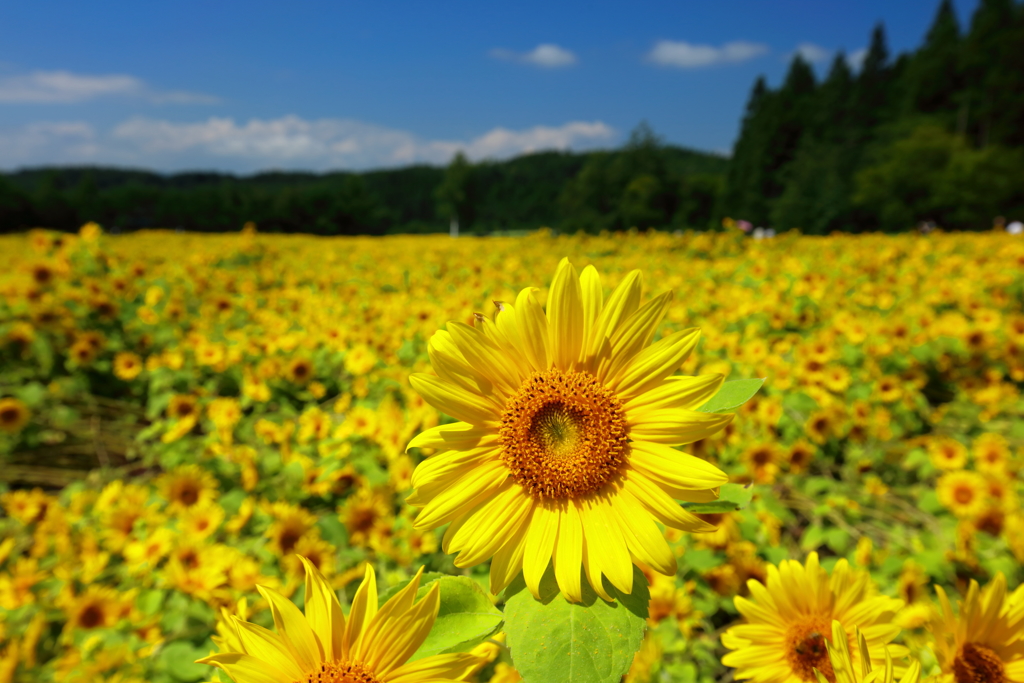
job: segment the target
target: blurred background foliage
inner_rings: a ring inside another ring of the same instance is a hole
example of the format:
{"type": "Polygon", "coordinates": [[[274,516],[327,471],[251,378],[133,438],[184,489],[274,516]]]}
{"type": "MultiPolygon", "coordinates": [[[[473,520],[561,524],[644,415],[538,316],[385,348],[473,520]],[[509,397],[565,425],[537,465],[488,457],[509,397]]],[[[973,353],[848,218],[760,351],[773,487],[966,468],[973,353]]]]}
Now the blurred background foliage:
{"type": "Polygon", "coordinates": [[[1024,6],[1011,0],[981,0],[967,27],[961,27],[950,1],[943,0],[919,49],[891,57],[882,25],[876,26],[860,70],[851,70],[846,56],[839,53],[821,82],[808,62],[796,55],[782,84],[773,90],[762,77],[754,84],[732,158],[665,145],[646,124],[639,125],[621,149],[583,153],[541,152],[503,161],[470,162],[459,155],[447,169],[425,165],[357,173],[269,172],[243,177],[219,173],[162,174],[101,168],[40,168],[0,174],[0,233],[40,225],[70,231],[93,219],[115,232],[155,226],[204,231],[236,230],[244,221],[256,221],[265,232],[304,232],[327,235],[444,232],[456,216],[463,232],[486,233],[547,227],[568,232],[637,228],[702,229],[717,227],[725,215],[782,230],[795,228],[814,235],[836,231],[905,230],[924,220],[952,229],[987,229],[995,217],[1020,218],[1024,208],[1024,64],[1024,6]]]}

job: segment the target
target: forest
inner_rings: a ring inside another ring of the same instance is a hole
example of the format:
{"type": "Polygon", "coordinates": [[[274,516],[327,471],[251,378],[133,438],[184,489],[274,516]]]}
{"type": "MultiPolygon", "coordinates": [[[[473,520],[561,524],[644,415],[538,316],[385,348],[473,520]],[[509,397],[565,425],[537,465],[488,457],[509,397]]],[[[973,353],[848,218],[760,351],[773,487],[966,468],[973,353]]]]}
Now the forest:
{"type": "Polygon", "coordinates": [[[262,231],[332,235],[446,232],[454,219],[463,233],[484,234],[548,227],[561,232],[599,232],[631,229],[714,229],[727,216],[782,231],[795,228],[807,234],[873,231],[898,232],[928,221],[946,229],[985,230],[1001,217],[1011,220],[1024,216],[1024,7],[1012,0],[982,0],[965,28],[961,26],[950,0],[943,0],[921,45],[914,52],[891,56],[882,24],[875,26],[864,61],[855,70],[845,54],[837,54],[822,80],[804,58],[796,54],[781,85],[773,89],[762,76],[754,83],[731,159],[664,143],[645,122],[639,125],[620,149],[580,153],[553,151],[525,155],[510,160],[471,162],[458,154],[446,168],[423,165],[384,170],[327,173],[267,172],[249,176],[197,172],[166,175],[143,171],[105,168],[35,168],[0,174],[0,233],[36,226],[70,230],[93,220],[116,232],[156,226],[202,232],[234,230],[252,220],[262,231]]]}

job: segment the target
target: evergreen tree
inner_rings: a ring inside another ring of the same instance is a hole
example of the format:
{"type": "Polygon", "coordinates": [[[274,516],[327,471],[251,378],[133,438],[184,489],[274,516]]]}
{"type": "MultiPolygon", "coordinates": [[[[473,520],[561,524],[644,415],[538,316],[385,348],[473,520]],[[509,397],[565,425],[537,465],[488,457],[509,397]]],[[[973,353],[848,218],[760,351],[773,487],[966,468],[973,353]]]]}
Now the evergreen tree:
{"type": "Polygon", "coordinates": [[[942,0],[936,15],[921,48],[910,58],[904,82],[906,95],[906,107],[908,111],[940,115],[947,124],[952,125],[955,120],[957,104],[955,100],[962,86],[961,61],[960,55],[962,38],[959,23],[951,0],[942,0]]]}
{"type": "Polygon", "coordinates": [[[1021,50],[1020,42],[1013,42],[1020,22],[1020,11],[1011,0],[981,0],[972,18],[970,29],[964,43],[962,67],[968,90],[964,94],[964,121],[961,127],[980,147],[1013,136],[1015,131],[1006,128],[1020,126],[1019,119],[1008,118],[1007,113],[1020,110],[1015,106],[1023,95],[1006,92],[1008,87],[1019,86],[1021,75],[1009,73],[1014,61],[1012,52],[1021,50]],[[1003,98],[1014,100],[1009,112],[1003,113],[1003,98]]]}

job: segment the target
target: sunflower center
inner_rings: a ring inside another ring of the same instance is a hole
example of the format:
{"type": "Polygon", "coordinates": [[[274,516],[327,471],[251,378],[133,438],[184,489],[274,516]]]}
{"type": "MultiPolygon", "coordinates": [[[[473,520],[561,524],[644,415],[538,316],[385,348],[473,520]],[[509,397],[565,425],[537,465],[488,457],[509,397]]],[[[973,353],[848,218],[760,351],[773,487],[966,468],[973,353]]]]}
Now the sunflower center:
{"type": "Polygon", "coordinates": [[[7,424],[15,424],[19,421],[21,414],[17,407],[6,407],[0,410],[0,423],[7,424]]]}
{"type": "Polygon", "coordinates": [[[568,499],[582,497],[599,489],[620,473],[629,457],[628,429],[621,404],[611,391],[587,372],[567,372],[553,368],[546,371],[534,373],[507,402],[500,430],[503,461],[514,479],[534,498],[568,499]]]}
{"type": "Polygon", "coordinates": [[[370,669],[357,662],[322,662],[318,668],[308,674],[304,680],[295,683],[381,683],[370,669]]]}
{"type": "Polygon", "coordinates": [[[1003,683],[1007,680],[1003,662],[995,652],[986,646],[973,643],[965,643],[960,649],[953,663],[953,670],[956,683],[1003,683]]]}
{"type": "Polygon", "coordinates": [[[830,632],[826,619],[815,618],[806,622],[798,623],[791,627],[786,637],[786,658],[794,674],[802,680],[812,682],[817,681],[813,671],[817,669],[828,680],[834,682],[835,676],[827,650],[825,634],[830,632]]]}
{"type": "Polygon", "coordinates": [[[80,627],[87,629],[91,629],[100,625],[104,619],[104,615],[103,611],[98,605],[90,604],[81,612],[78,620],[80,627]]]}

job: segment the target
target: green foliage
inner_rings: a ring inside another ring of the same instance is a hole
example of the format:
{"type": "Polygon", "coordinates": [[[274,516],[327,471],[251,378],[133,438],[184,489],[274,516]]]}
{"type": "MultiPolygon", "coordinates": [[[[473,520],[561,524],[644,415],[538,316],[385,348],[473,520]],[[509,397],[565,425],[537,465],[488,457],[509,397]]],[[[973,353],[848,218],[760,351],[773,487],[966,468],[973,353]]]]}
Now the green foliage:
{"type": "Polygon", "coordinates": [[[752,502],[753,490],[750,485],[730,484],[724,484],[719,491],[719,497],[717,501],[702,503],[682,503],[683,507],[690,512],[699,514],[712,513],[725,513],[745,509],[752,502]]]}
{"type": "Polygon", "coordinates": [[[986,229],[995,215],[1015,216],[1024,210],[1024,193],[1012,179],[1020,177],[1024,137],[1024,55],[1014,47],[1024,42],[1024,6],[1009,0],[983,0],[979,5],[964,36],[950,0],[942,0],[920,49],[891,59],[882,24],[875,27],[860,71],[853,76],[843,54],[838,54],[824,83],[816,89],[798,57],[780,88],[770,89],[762,77],[754,86],[729,170],[722,209],[727,215],[784,230],[795,227],[812,234],[826,234],[835,230],[906,230],[927,219],[949,229],[986,229]]]}
{"type": "Polygon", "coordinates": [[[765,378],[756,379],[736,380],[724,383],[718,393],[698,409],[699,412],[720,413],[729,412],[741,406],[754,396],[764,383],[765,378]]]}
{"type": "Polygon", "coordinates": [[[535,599],[525,587],[521,577],[509,588],[505,609],[505,630],[514,665],[526,683],[617,683],[628,669],[641,643],[646,625],[649,596],[646,577],[634,566],[633,593],[625,596],[606,581],[605,588],[617,601],[610,603],[598,598],[584,577],[583,582],[583,601],[578,604],[570,603],[560,596],[553,572],[550,566],[540,584],[540,600],[535,599]]]}
{"type": "Polygon", "coordinates": [[[428,581],[423,583],[417,592],[417,601],[426,595],[433,583],[438,583],[440,592],[440,605],[437,618],[429,635],[410,660],[414,660],[433,655],[467,651],[498,631],[502,624],[503,616],[480,586],[470,578],[462,576],[435,575],[428,581]]]}

